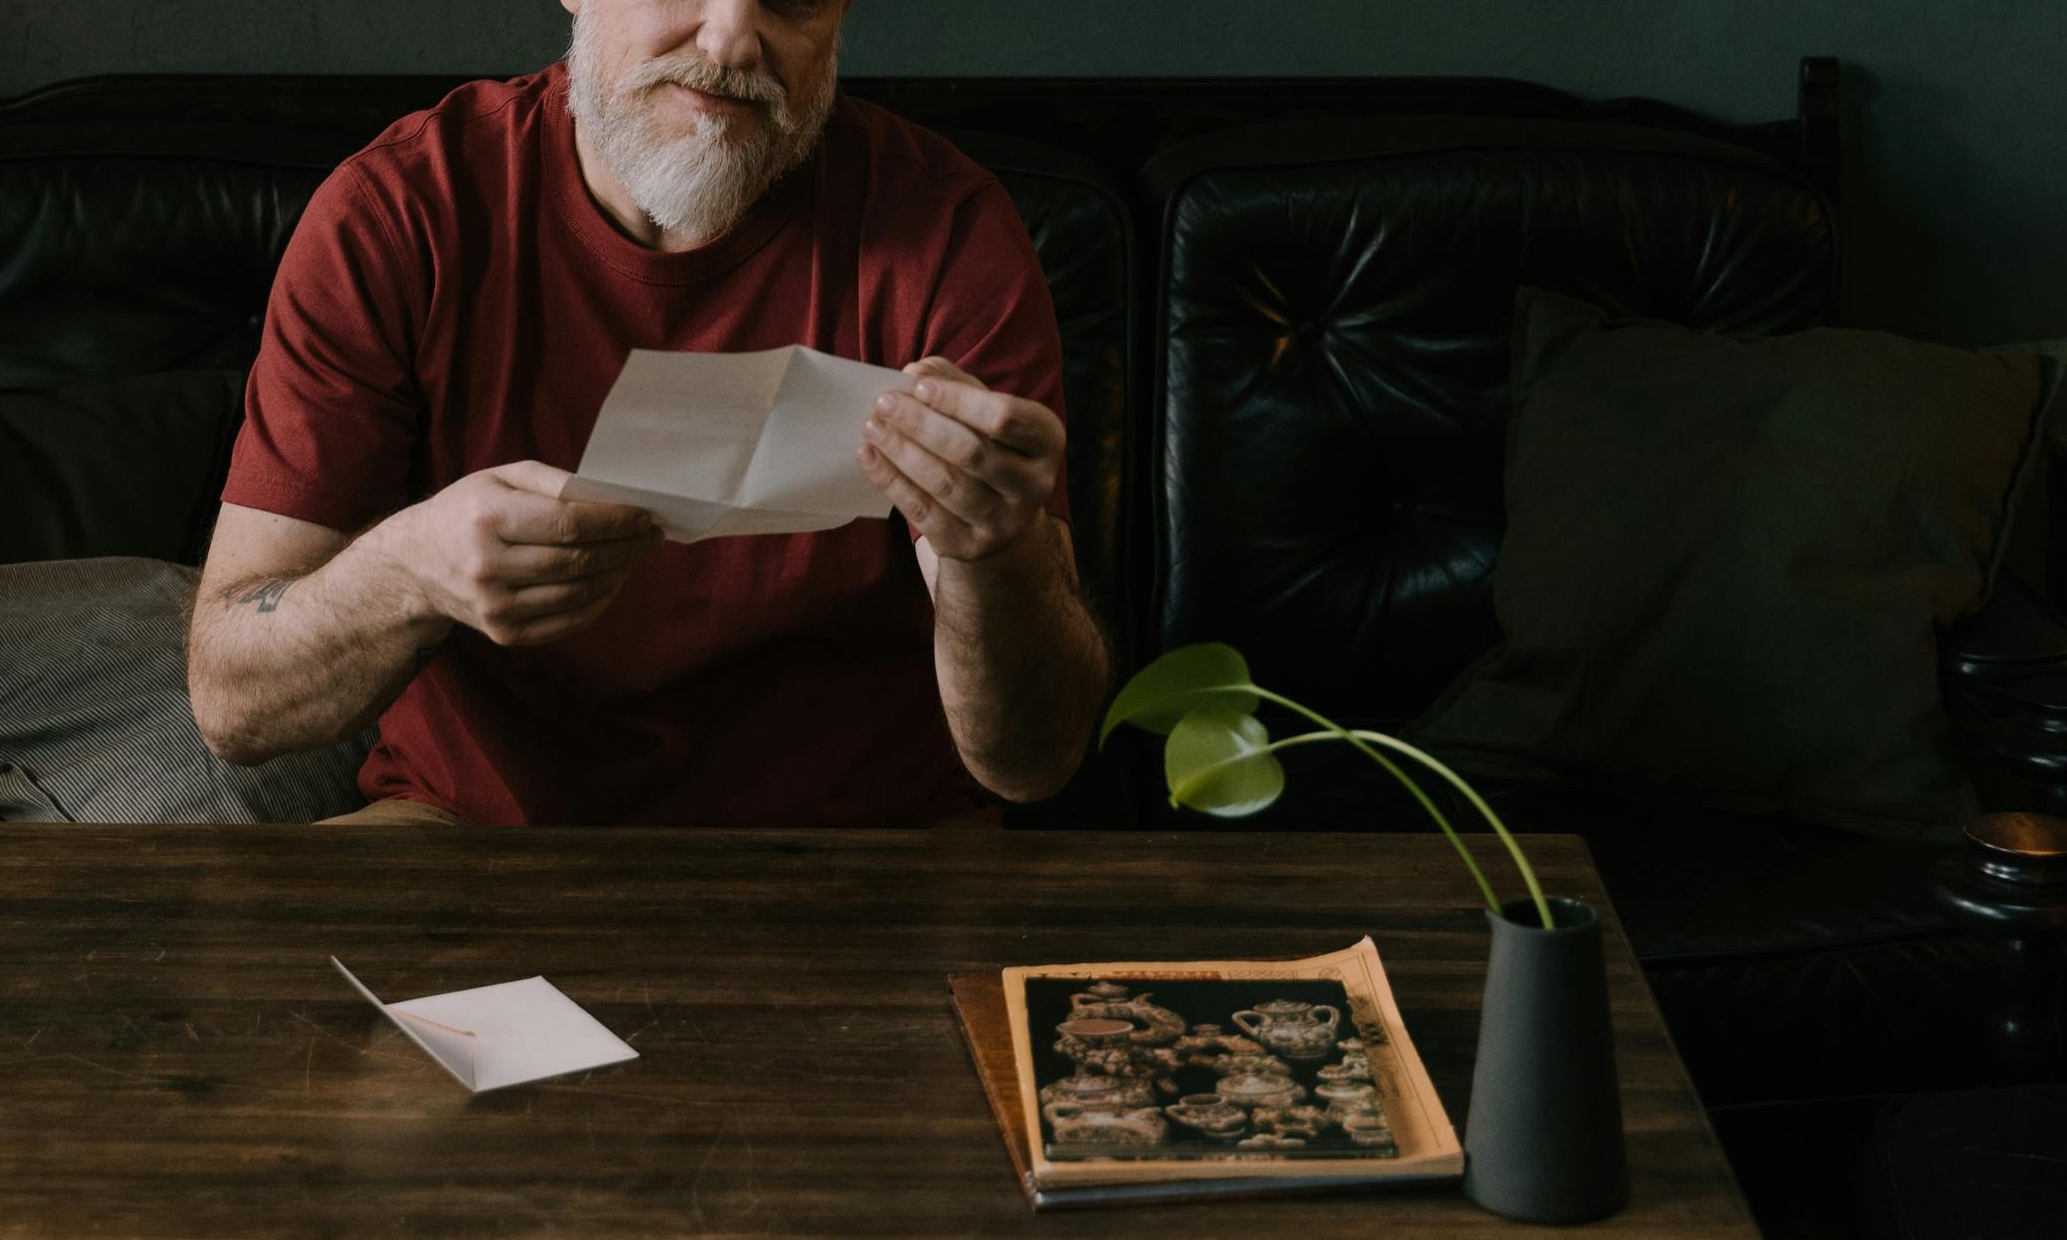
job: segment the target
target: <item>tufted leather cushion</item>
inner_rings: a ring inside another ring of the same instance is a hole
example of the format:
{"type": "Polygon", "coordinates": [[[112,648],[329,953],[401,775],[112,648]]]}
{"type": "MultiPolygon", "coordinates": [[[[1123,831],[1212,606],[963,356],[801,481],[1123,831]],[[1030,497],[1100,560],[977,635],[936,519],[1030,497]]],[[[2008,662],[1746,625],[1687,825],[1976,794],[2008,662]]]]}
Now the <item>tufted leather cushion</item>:
{"type": "MultiPolygon", "coordinates": [[[[427,80],[362,99],[259,93],[251,83],[224,83],[219,97],[172,92],[136,102],[169,119],[141,124],[119,120],[73,99],[57,121],[12,126],[0,142],[0,252],[12,256],[0,266],[0,390],[44,388],[79,379],[249,364],[279,255],[316,184],[385,122],[367,111],[372,101],[435,103],[427,80]]],[[[1121,433],[1128,381],[1131,242],[1122,194],[1105,173],[1065,151],[1036,142],[967,131],[950,135],[1005,184],[1028,227],[1049,278],[1064,341],[1067,400],[1072,421],[1070,473],[1080,565],[1095,594],[1117,604],[1121,433]]]]}
{"type": "Polygon", "coordinates": [[[1046,275],[1063,344],[1065,401],[1069,424],[1067,472],[1073,537],[1079,569],[1088,590],[1110,619],[1121,600],[1121,486],[1130,373],[1132,238],[1122,191],[1107,173],[1059,148],[998,135],[948,130],[943,133],[964,152],[1000,178],[1028,230],[1046,275]]]}
{"type": "Polygon", "coordinates": [[[1184,145],[1156,160],[1144,175],[1165,201],[1161,351],[1152,435],[1156,595],[1149,604],[1157,647],[1220,639],[1244,649],[1262,683],[1348,720],[1379,721],[1413,715],[1495,638],[1486,578],[1502,535],[1501,475],[1514,292],[1524,282],[1578,295],[1613,309],[1752,335],[1819,323],[1833,303],[1834,251],[1829,207],[1805,178],[1734,146],[1641,127],[1469,118],[1410,121],[1270,126],[1184,145]]]}
{"type": "Polygon", "coordinates": [[[279,255],[313,188],[346,151],[332,143],[236,126],[67,124],[9,132],[0,151],[0,272],[0,389],[46,387],[75,379],[245,365],[255,351],[259,324],[279,255]]]}

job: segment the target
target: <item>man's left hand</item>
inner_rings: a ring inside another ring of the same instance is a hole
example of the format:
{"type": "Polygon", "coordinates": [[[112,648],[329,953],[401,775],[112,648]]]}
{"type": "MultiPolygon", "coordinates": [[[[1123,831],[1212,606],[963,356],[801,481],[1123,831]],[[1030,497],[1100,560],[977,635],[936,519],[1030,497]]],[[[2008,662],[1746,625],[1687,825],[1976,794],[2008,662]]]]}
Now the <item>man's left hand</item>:
{"type": "Polygon", "coordinates": [[[1014,543],[1037,519],[1050,496],[1061,469],[1066,435],[1060,417],[1040,403],[993,391],[946,360],[930,356],[903,369],[919,380],[913,392],[885,392],[864,429],[865,442],[856,457],[865,473],[944,559],[979,560],[1014,543]]]}

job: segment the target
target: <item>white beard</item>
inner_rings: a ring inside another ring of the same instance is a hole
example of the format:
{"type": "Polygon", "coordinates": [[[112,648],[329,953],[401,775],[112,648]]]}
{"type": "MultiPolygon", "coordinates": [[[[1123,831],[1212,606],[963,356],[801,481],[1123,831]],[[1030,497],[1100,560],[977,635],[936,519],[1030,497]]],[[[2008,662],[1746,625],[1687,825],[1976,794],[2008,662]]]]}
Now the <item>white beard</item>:
{"type": "Polygon", "coordinates": [[[775,182],[809,158],[829,117],[837,81],[836,55],[799,103],[791,100],[778,82],[758,71],[719,68],[695,52],[679,52],[644,62],[617,84],[606,83],[598,66],[595,27],[576,15],[568,61],[570,79],[569,106],[583,134],[643,211],[661,229],[701,241],[726,233],[775,182]],[[652,92],[674,82],[714,93],[752,100],[763,108],[762,120],[736,126],[730,117],[701,114],[692,133],[681,136],[667,129],[651,104],[652,92]]]}

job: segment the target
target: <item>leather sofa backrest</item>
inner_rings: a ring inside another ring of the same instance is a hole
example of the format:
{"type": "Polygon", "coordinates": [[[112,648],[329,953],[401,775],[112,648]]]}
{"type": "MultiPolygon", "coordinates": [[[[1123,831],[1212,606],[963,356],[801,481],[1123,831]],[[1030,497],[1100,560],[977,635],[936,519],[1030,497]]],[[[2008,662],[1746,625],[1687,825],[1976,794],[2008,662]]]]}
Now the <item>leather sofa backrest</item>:
{"type": "Polygon", "coordinates": [[[1126,590],[1122,552],[1123,473],[1133,377],[1135,308],[1133,231],[1123,189],[1114,178],[1090,162],[1046,144],[985,132],[942,130],[966,154],[999,177],[1011,197],[1040,257],[1054,304],[1064,351],[1064,396],[1069,425],[1067,472],[1075,556],[1081,579],[1102,614],[1117,616],[1126,590]]]}
{"type": "MultiPolygon", "coordinates": [[[[248,366],[254,355],[273,271],[309,197],[328,172],[402,113],[434,104],[456,79],[374,78],[354,93],[350,79],[157,79],[85,83],[0,110],[0,269],[0,392],[49,389],[75,380],[248,366]]],[[[1072,422],[1069,481],[1080,572],[1101,606],[1118,608],[1122,428],[1128,406],[1134,257],[1125,196],[1108,174],[1068,152],[1036,141],[968,131],[953,134],[964,150],[999,176],[1022,214],[1048,276],[1064,340],[1066,401],[1072,422]]],[[[78,495],[65,505],[82,513],[125,502],[120,496],[78,495]]],[[[184,526],[191,516],[165,513],[165,523],[184,526]]]]}
{"type": "MultiPolygon", "coordinates": [[[[1173,644],[1210,637],[1241,643],[1268,682],[1362,721],[1408,715],[1493,638],[1484,577],[1498,543],[1508,317],[1515,285],[1528,280],[1633,310],[1738,330],[1777,330],[1822,320],[1835,300],[1830,207],[1820,190],[1835,169],[1835,65],[1805,61],[1802,118],[1739,130],[1650,100],[1590,102],[1524,83],[1467,80],[1181,81],[853,80],[848,89],[950,135],[1001,177],[1027,223],[1049,278],[1063,334],[1078,567],[1118,637],[1124,674],[1173,644]]],[[[274,265],[314,185],[397,116],[434,103],[460,78],[140,77],[71,82],[0,104],[0,393],[91,377],[246,365],[254,348],[274,265]]],[[[1147,758],[1094,763],[1051,825],[1120,823],[1112,790],[1145,791],[1147,758]]],[[[100,492],[76,497],[81,512],[116,500],[100,492]]]]}
{"type": "Polygon", "coordinates": [[[261,316],[280,254],[311,192],[349,148],[295,134],[231,125],[85,122],[0,130],[0,292],[0,390],[46,388],[77,379],[247,365],[255,350],[261,316]]]}
{"type": "Polygon", "coordinates": [[[1154,410],[1146,423],[1154,592],[1145,605],[1149,653],[1200,640],[1227,640],[1247,653],[1260,682],[1344,719],[1376,724],[1411,716],[1497,639],[1486,580],[1500,542],[1512,307],[1519,285],[1547,286],[1621,310],[1737,333],[1781,332],[1825,321],[1836,301],[1832,208],[1806,176],[1733,144],[1641,126],[1459,117],[1390,122],[1272,125],[1183,144],[1155,160],[1143,177],[1163,206],[1154,410]]]}

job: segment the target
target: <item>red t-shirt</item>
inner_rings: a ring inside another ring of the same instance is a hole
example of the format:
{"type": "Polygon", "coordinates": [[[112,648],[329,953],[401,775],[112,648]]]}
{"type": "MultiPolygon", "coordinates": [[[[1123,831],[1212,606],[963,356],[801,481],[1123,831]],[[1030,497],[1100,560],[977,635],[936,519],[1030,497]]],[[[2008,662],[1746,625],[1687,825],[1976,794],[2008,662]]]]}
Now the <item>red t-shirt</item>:
{"type": "MultiPolygon", "coordinates": [[[[796,343],[892,368],[938,353],[994,387],[1061,409],[1059,332],[1037,258],[1004,188],[937,136],[843,95],[814,160],[780,183],[728,234],[689,253],[652,252],[618,233],[591,199],[579,170],[563,65],[506,83],[469,83],[431,110],[401,120],[318,189],[287,250],[273,290],[224,500],[354,532],[476,470],[531,457],[572,471],[630,348],[748,352],[796,343]]],[[[386,713],[359,782],[368,798],[409,797],[484,823],[893,824],[972,814],[981,803],[949,740],[932,665],[932,610],[904,525],[892,517],[818,533],[668,543],[639,566],[616,601],[590,630],[541,647],[503,648],[461,626],[386,713]]]]}

